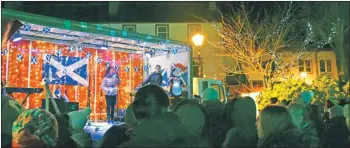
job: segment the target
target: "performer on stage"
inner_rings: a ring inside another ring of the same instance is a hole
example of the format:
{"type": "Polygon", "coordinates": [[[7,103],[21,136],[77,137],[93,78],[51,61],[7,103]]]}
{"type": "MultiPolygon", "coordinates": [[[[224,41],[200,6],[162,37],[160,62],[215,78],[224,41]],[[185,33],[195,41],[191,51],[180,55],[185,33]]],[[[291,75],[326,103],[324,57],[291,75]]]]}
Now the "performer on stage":
{"type": "Polygon", "coordinates": [[[151,74],[141,85],[143,86],[149,84],[151,84],[161,86],[163,79],[161,71],[161,67],[160,65],[156,65],[155,69],[156,71],[151,74]]]}
{"type": "Polygon", "coordinates": [[[106,102],[106,106],[107,122],[110,123],[114,123],[114,108],[117,103],[117,97],[118,91],[117,86],[120,83],[119,78],[114,67],[108,67],[106,71],[105,75],[103,79],[101,87],[102,89],[105,93],[106,102]]]}

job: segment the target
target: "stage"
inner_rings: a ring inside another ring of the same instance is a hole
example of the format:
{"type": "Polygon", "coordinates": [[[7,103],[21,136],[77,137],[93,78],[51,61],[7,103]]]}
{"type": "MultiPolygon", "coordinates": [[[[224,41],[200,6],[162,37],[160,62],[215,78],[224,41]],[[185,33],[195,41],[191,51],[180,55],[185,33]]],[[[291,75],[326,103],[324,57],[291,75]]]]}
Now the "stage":
{"type": "MultiPolygon", "coordinates": [[[[85,131],[86,132],[91,134],[91,137],[93,141],[93,147],[96,147],[97,145],[100,141],[105,133],[113,124],[108,124],[107,122],[103,122],[101,121],[99,122],[91,122],[91,125],[86,125],[84,129],[85,131]]],[[[116,125],[120,125],[125,123],[123,122],[116,122],[115,126],[116,125]]]]}

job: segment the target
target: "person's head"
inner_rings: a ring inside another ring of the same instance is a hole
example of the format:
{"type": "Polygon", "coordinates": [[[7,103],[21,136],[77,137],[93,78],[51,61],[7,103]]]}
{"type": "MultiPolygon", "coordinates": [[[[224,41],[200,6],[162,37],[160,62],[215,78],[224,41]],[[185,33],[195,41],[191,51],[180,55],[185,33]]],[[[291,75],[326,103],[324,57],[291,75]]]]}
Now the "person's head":
{"type": "Polygon", "coordinates": [[[272,97],[274,98],[270,98],[270,103],[272,104],[276,104],[278,102],[278,98],[276,97],[272,97]]]}
{"type": "Polygon", "coordinates": [[[2,114],[1,119],[1,124],[2,142],[2,146],[5,145],[11,145],[12,139],[11,141],[12,133],[12,127],[14,122],[20,114],[24,111],[25,111],[24,107],[18,102],[14,99],[13,99],[8,96],[1,96],[1,110],[2,114]]]}
{"type": "Polygon", "coordinates": [[[242,98],[235,98],[231,100],[230,100],[225,104],[224,111],[224,122],[227,122],[224,124],[228,124],[229,127],[235,126],[248,127],[255,126],[256,120],[256,106],[255,102],[252,98],[248,97],[244,97],[242,98]]]}
{"type": "Polygon", "coordinates": [[[344,115],[343,111],[343,107],[339,106],[334,106],[330,108],[330,119],[332,119],[338,117],[343,117],[344,115]]]}
{"type": "Polygon", "coordinates": [[[219,95],[217,91],[215,89],[211,88],[206,88],[203,92],[202,97],[203,101],[215,100],[219,100],[219,95]]]}
{"type": "Polygon", "coordinates": [[[285,99],[284,98],[281,102],[281,103],[283,106],[287,106],[287,100],[285,99]]]}
{"type": "Polygon", "coordinates": [[[77,132],[78,131],[82,131],[87,122],[89,116],[91,112],[91,109],[88,107],[78,111],[73,111],[68,113],[70,121],[71,126],[72,130],[71,128],[71,133],[77,132]]]}
{"type": "Polygon", "coordinates": [[[160,73],[161,71],[161,66],[160,65],[156,65],[155,69],[156,73],[160,73]]]}
{"type": "Polygon", "coordinates": [[[281,106],[274,105],[270,105],[266,107],[260,112],[258,123],[257,121],[257,123],[258,135],[260,139],[264,139],[273,135],[277,134],[282,133],[286,130],[290,129],[295,128],[292,118],[288,111],[285,107],[281,106]]]}
{"type": "Polygon", "coordinates": [[[208,124],[209,116],[204,107],[200,105],[197,101],[193,100],[184,100],[175,106],[174,111],[178,116],[181,122],[189,131],[195,135],[199,136],[203,136],[205,135],[205,131],[208,127],[207,128],[208,124]]]}
{"type": "Polygon", "coordinates": [[[156,85],[147,85],[145,86],[140,88],[137,92],[135,96],[134,102],[132,104],[133,112],[137,120],[147,119],[152,117],[156,117],[161,115],[165,112],[166,112],[169,106],[169,98],[164,89],[156,85]]]}
{"type": "Polygon", "coordinates": [[[27,110],[20,114],[17,119],[13,124],[12,133],[12,143],[14,147],[55,147],[57,143],[58,137],[58,126],[57,121],[53,114],[45,110],[41,109],[30,109],[32,110],[27,110]]]}
{"type": "Polygon", "coordinates": [[[287,108],[292,117],[294,123],[297,127],[301,128],[302,124],[303,124],[304,120],[305,109],[303,105],[294,103],[292,104],[290,104],[287,108]]]}
{"type": "Polygon", "coordinates": [[[114,67],[108,67],[105,74],[105,78],[107,76],[111,76],[115,74],[116,72],[114,67]]]}
{"type": "Polygon", "coordinates": [[[325,104],[325,109],[323,110],[328,111],[331,107],[335,106],[334,105],[331,100],[327,100],[325,104]]]}
{"type": "Polygon", "coordinates": [[[138,123],[138,122],[134,115],[132,105],[131,103],[126,109],[124,119],[126,124],[132,127],[136,127],[138,123]]]}
{"type": "Polygon", "coordinates": [[[299,94],[298,103],[303,104],[301,105],[306,105],[311,103],[314,93],[313,92],[309,90],[310,91],[304,91],[299,94]]]}

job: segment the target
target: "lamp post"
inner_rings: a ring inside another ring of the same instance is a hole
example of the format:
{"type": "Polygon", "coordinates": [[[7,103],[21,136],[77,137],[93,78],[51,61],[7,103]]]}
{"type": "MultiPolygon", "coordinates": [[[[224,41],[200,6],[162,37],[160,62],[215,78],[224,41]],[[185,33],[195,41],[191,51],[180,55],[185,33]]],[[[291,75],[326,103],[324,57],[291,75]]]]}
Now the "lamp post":
{"type": "Polygon", "coordinates": [[[306,72],[302,72],[301,75],[302,79],[303,78],[305,84],[306,80],[307,74],[306,72]]]}
{"type": "Polygon", "coordinates": [[[198,47],[198,55],[199,65],[200,63],[199,67],[200,71],[199,69],[199,77],[203,77],[201,75],[203,74],[202,61],[200,55],[200,47],[203,43],[204,37],[202,34],[195,34],[192,38],[193,44],[194,42],[194,46],[193,50],[195,47],[198,47]]]}

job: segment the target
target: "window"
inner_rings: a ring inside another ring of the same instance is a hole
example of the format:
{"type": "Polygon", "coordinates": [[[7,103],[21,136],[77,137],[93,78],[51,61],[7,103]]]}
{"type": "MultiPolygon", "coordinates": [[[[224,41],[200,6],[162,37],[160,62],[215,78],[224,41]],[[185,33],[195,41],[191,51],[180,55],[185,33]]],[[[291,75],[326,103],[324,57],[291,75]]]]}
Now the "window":
{"type": "Polygon", "coordinates": [[[166,39],[170,38],[169,37],[169,25],[156,25],[156,36],[166,39]]]}
{"type": "Polygon", "coordinates": [[[311,73],[312,72],[311,61],[312,60],[300,60],[299,63],[299,72],[306,72],[311,73]]]}
{"type": "Polygon", "coordinates": [[[189,24],[188,27],[188,37],[190,44],[192,40],[192,36],[194,36],[196,34],[201,32],[201,28],[200,24],[189,24]]]}
{"type": "Polygon", "coordinates": [[[226,101],[225,100],[225,96],[222,85],[215,84],[211,84],[211,88],[215,89],[219,94],[219,100],[222,102],[226,101]]]}
{"type": "Polygon", "coordinates": [[[136,32],[136,25],[124,25],[122,26],[123,30],[125,30],[129,32],[136,32]]]}
{"type": "Polygon", "coordinates": [[[261,80],[253,80],[251,81],[253,86],[254,87],[263,87],[263,81],[261,80]]]}
{"type": "Polygon", "coordinates": [[[327,73],[332,72],[332,69],[331,60],[320,60],[320,72],[323,73],[327,73]]]}

